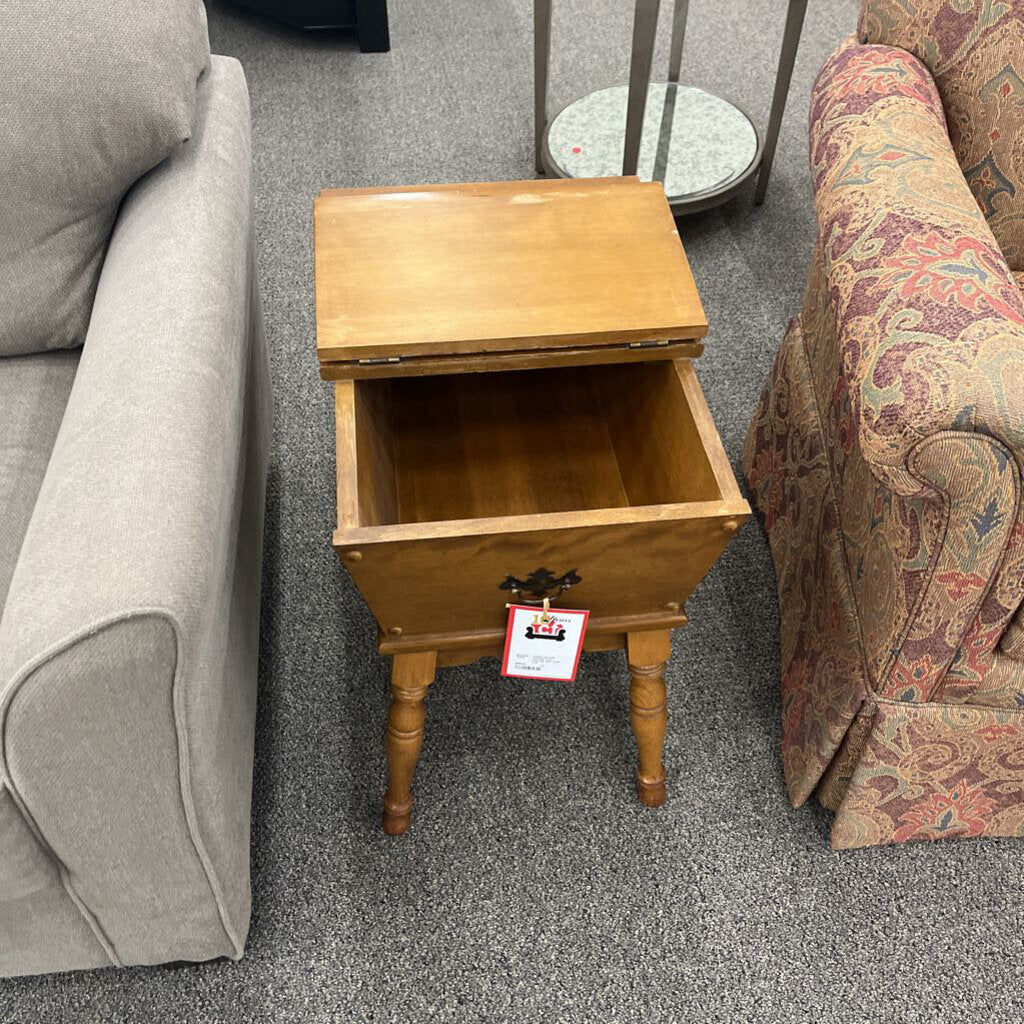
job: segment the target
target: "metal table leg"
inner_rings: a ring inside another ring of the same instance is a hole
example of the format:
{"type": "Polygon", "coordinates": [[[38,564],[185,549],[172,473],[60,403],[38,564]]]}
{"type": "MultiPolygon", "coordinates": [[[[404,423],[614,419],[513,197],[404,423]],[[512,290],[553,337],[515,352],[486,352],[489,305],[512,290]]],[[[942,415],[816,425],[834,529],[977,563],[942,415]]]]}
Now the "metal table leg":
{"type": "MultiPolygon", "coordinates": [[[[679,195],[668,195],[675,214],[711,208],[734,196],[752,177],[758,176],[754,202],[762,204],[771,171],[808,0],[788,0],[787,16],[765,142],[751,118],[735,105],[697,89],[685,89],[680,82],[689,0],[674,0],[667,85],[657,89],[664,96],[651,179],[667,182],[671,176],[672,136],[678,97],[716,111],[715,116],[739,133],[736,153],[710,147],[722,175],[718,185],[690,183],[689,190],[679,189],[679,195]],[[733,169],[730,160],[745,159],[748,141],[752,142],[750,161],[743,170],[738,162],[733,169]]],[[[549,150],[555,140],[549,132],[547,101],[549,77],[553,0],[534,0],[535,44],[535,158],[538,173],[572,178],[568,166],[599,168],[585,173],[614,174],[618,171],[615,141],[606,140],[582,160],[568,158],[568,141],[560,135],[557,142],[558,153],[549,150]]],[[[630,77],[626,92],[626,120],[621,174],[636,176],[643,142],[660,0],[634,0],[630,77]]],[[[622,99],[621,86],[606,90],[598,90],[573,102],[555,118],[555,123],[568,111],[588,104],[587,118],[603,110],[602,116],[612,117],[622,99]]],[[[707,173],[704,180],[715,182],[707,173]]]]}
{"type": "Polygon", "coordinates": [[[790,0],[785,27],[776,83],[774,91],[767,132],[754,199],[755,204],[759,205],[763,203],[769,179],[797,52],[808,0],[790,0]]]}
{"type": "Polygon", "coordinates": [[[535,44],[535,157],[537,174],[545,174],[545,169],[542,163],[543,138],[547,123],[547,100],[551,38],[552,0],[534,0],[535,44]]]}
{"type": "Polygon", "coordinates": [[[688,11],[689,0],[675,0],[672,28],[671,43],[668,76],[667,82],[677,85],[680,81],[681,65],[688,11]]]}
{"type": "Polygon", "coordinates": [[[671,136],[675,113],[678,90],[672,87],[679,85],[683,49],[688,12],[689,0],[675,0],[671,36],[670,55],[667,81],[669,88],[666,89],[653,171],[652,180],[664,181],[667,175],[669,152],[672,140],[671,136]]]}
{"type": "Polygon", "coordinates": [[[633,36],[628,97],[624,155],[622,172],[624,176],[636,175],[637,171],[656,35],[660,0],[636,0],[634,13],[633,36]]]}

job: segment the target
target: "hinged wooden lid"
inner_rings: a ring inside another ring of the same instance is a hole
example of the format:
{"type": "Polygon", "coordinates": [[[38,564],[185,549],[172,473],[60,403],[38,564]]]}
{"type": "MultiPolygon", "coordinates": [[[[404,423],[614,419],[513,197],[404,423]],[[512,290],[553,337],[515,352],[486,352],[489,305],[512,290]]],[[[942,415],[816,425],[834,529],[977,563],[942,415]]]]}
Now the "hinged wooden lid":
{"type": "MultiPolygon", "coordinates": [[[[325,378],[408,374],[415,362],[436,373],[449,357],[478,369],[504,368],[513,356],[523,365],[552,350],[599,353],[599,361],[619,360],[606,349],[614,345],[623,360],[650,357],[645,347],[702,338],[707,330],[706,319],[662,186],[632,178],[548,180],[412,187],[324,190],[314,204],[314,244],[318,356],[325,378]]],[[[666,355],[699,354],[700,347],[672,345],[666,355]]]]}

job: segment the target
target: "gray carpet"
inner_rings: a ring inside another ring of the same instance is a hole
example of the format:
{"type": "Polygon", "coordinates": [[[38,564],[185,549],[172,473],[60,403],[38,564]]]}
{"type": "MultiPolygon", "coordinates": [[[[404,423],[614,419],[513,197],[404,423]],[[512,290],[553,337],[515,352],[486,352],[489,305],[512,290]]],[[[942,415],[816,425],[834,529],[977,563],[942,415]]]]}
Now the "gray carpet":
{"type": "MultiPolygon", "coordinates": [[[[572,686],[502,680],[493,661],[442,673],[431,695],[413,829],[400,840],[386,838],[379,829],[387,675],[373,648],[374,623],[329,547],[333,508],[331,396],[315,372],[310,200],[324,186],[530,177],[532,166],[530,0],[392,0],[394,52],[362,56],[350,38],[313,38],[222,6],[211,12],[212,46],[245,64],[253,100],[260,261],[278,404],[268,521],[253,848],[254,916],[247,955],[240,964],[84,973],[0,982],[0,1018],[5,1022],[69,1021],[610,1022],[741,1021],[864,1022],[1011,1021],[1024,1019],[1020,843],[987,841],[830,853],[825,811],[787,807],[780,776],[776,606],[766,543],[758,525],[748,524],[690,602],[691,627],[676,635],[670,672],[669,801],[655,812],[636,804],[622,654],[590,654],[572,686]]],[[[855,25],[854,0],[811,3],[767,205],[754,209],[748,192],[721,209],[682,223],[682,234],[712,327],[698,371],[729,454],[737,461],[745,425],[788,316],[797,309],[813,233],[805,143],[806,110],[812,77],[828,50],[855,25]]],[[[767,112],[785,5],[781,0],[693,0],[685,63],[687,80],[717,88],[763,119],[767,112]]],[[[557,0],[553,99],[559,102],[625,76],[631,13],[627,0],[557,0]]]]}

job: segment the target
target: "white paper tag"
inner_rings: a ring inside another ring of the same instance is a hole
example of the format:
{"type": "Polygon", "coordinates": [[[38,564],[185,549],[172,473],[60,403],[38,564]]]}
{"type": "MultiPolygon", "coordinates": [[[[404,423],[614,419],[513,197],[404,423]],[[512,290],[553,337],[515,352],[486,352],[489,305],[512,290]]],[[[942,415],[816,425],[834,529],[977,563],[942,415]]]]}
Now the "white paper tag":
{"type": "Polygon", "coordinates": [[[576,675],[589,614],[586,610],[549,609],[546,613],[543,608],[535,606],[510,605],[505,647],[501,673],[506,676],[556,681],[573,681],[576,675]]]}

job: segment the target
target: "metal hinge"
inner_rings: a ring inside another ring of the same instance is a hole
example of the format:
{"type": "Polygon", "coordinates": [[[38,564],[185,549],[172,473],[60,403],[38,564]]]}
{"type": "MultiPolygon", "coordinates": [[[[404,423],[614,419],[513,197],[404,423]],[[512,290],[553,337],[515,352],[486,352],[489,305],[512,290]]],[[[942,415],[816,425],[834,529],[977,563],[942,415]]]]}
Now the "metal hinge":
{"type": "Polygon", "coordinates": [[[642,349],[660,347],[665,347],[669,345],[669,340],[665,339],[658,339],[656,340],[649,340],[627,343],[626,347],[630,349],[642,349]]]}
{"type": "Polygon", "coordinates": [[[390,357],[384,357],[362,358],[358,360],[358,365],[379,365],[397,363],[401,360],[401,356],[392,356],[390,357]]]}

